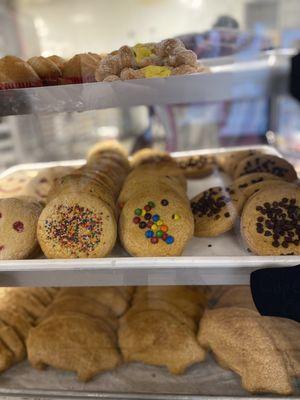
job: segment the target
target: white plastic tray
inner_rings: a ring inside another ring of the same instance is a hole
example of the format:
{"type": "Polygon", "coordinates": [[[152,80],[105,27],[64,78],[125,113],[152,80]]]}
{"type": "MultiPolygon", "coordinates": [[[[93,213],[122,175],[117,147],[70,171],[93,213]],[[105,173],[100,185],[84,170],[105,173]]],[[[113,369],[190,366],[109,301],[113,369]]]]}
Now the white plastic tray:
{"type": "MultiPolygon", "coordinates": [[[[230,232],[215,238],[193,238],[186,248],[182,256],[178,257],[135,258],[131,257],[117,244],[109,258],[97,259],[40,259],[30,260],[0,261],[0,286],[98,286],[113,285],[163,285],[186,284],[208,285],[215,284],[248,284],[250,273],[260,267],[289,266],[300,264],[300,256],[257,256],[249,254],[241,242],[240,235],[230,232]]],[[[189,198],[203,190],[219,184],[229,178],[217,171],[212,175],[205,179],[189,181],[188,188],[189,198]]],[[[0,178],[21,170],[34,170],[59,165],[82,165],[84,160],[54,163],[25,164],[12,167],[3,173],[0,178]]],[[[225,149],[203,150],[173,153],[173,156],[182,156],[194,154],[201,154],[222,153],[234,150],[230,148],[225,149]]],[[[257,146],[255,147],[269,153],[278,154],[274,148],[267,146],[257,146]]],[[[235,150],[246,149],[248,147],[240,147],[235,150]]]]}

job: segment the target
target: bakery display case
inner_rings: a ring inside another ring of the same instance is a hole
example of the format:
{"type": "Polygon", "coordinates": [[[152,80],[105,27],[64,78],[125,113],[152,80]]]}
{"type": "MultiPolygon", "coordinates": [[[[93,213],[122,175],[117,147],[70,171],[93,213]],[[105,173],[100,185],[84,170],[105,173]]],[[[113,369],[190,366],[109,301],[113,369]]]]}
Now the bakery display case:
{"type": "Polygon", "coordinates": [[[300,103],[295,96],[298,76],[291,68],[298,56],[298,33],[293,16],[298,10],[297,2],[232,0],[210,2],[203,0],[156,1],[87,1],[84,11],[80,0],[56,2],[33,0],[17,0],[0,2],[0,19],[8,21],[0,39],[0,398],[200,399],[219,398],[300,398],[300,328],[298,314],[289,312],[297,280],[284,292],[284,278],[275,283],[275,271],[291,270],[300,263],[300,209],[298,128],[300,103]],[[253,275],[262,270],[270,274],[269,282],[253,289],[253,275]],[[256,291],[275,301],[273,313],[265,312],[256,291]],[[285,303],[280,314],[275,306],[283,294],[285,303]],[[162,20],[167,14],[173,22],[167,26],[162,20]],[[7,32],[14,32],[10,42],[6,44],[7,32]],[[114,21],[116,32],[107,21],[114,21]]]}

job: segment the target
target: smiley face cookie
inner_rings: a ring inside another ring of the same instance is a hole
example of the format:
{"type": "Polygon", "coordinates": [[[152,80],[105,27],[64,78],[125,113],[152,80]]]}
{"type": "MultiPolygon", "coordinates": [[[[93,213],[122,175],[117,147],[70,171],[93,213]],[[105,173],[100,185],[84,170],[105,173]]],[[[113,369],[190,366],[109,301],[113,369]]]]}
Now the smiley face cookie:
{"type": "Polygon", "coordinates": [[[6,198],[4,199],[0,199],[0,259],[6,260],[13,259],[24,259],[30,257],[38,249],[38,244],[36,232],[37,222],[40,214],[42,210],[42,206],[25,198],[6,198]]]}
{"type": "Polygon", "coordinates": [[[57,179],[71,172],[74,169],[70,167],[55,167],[51,168],[46,168],[39,171],[37,175],[27,183],[25,191],[27,195],[36,197],[40,201],[46,201],[49,192],[57,179]]]}
{"type": "Polygon", "coordinates": [[[238,178],[245,175],[252,173],[269,173],[273,175],[277,176],[287,181],[294,182],[297,178],[297,174],[294,168],[289,162],[284,159],[274,155],[256,155],[248,157],[239,162],[235,170],[234,175],[234,179],[238,178]]]}
{"type": "Polygon", "coordinates": [[[233,187],[221,188],[223,187],[213,187],[195,196],[191,201],[191,208],[194,216],[195,224],[195,230],[194,235],[198,237],[214,237],[219,235],[232,229],[238,217],[244,202],[244,196],[240,191],[233,187]]]}
{"type": "Polygon", "coordinates": [[[133,256],[142,256],[146,257],[157,256],[177,256],[181,254],[187,243],[193,235],[194,223],[192,214],[188,206],[176,192],[165,189],[165,191],[156,193],[154,190],[152,194],[141,194],[131,197],[125,204],[120,216],[119,225],[119,235],[124,248],[133,256]]]}
{"type": "Polygon", "coordinates": [[[6,198],[25,194],[27,184],[30,182],[37,173],[34,171],[19,171],[21,172],[16,172],[5,177],[0,180],[0,198],[6,198]]]}
{"type": "Polygon", "coordinates": [[[214,157],[210,156],[201,155],[192,156],[182,157],[176,158],[177,165],[183,173],[186,178],[200,178],[205,177],[213,173],[215,166],[215,162],[214,157]]]}
{"type": "Polygon", "coordinates": [[[261,255],[300,255],[300,189],[294,185],[287,184],[263,189],[253,195],[246,203],[243,210],[241,220],[241,233],[246,245],[254,254],[261,255]]]}

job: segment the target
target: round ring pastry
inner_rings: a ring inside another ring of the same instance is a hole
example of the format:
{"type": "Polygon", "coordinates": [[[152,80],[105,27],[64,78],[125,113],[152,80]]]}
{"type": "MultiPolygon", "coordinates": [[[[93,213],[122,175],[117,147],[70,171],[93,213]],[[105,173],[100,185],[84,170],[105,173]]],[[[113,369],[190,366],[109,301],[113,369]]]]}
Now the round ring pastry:
{"type": "Polygon", "coordinates": [[[265,154],[263,155],[254,155],[246,158],[241,161],[238,165],[234,173],[234,177],[235,179],[244,175],[257,172],[258,173],[264,172],[272,174],[291,182],[297,180],[297,174],[294,168],[289,162],[284,159],[274,155],[269,155],[265,154]]]}
{"type": "Polygon", "coordinates": [[[241,220],[241,233],[247,247],[254,253],[258,255],[289,255],[291,254],[300,255],[300,190],[297,186],[289,184],[274,186],[261,190],[252,196],[246,203],[243,210],[241,220]]]}

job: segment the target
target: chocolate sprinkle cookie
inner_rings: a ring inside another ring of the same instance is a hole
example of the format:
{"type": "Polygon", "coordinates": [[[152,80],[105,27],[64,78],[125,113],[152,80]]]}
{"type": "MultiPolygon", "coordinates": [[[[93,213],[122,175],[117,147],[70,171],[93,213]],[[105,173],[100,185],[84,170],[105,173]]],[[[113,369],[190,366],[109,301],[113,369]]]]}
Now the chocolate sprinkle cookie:
{"type": "Polygon", "coordinates": [[[195,230],[194,235],[198,237],[214,237],[232,229],[242,207],[244,202],[244,197],[242,192],[232,187],[221,188],[223,187],[213,187],[195,196],[191,201],[191,206],[195,222],[195,230]]]}
{"type": "Polygon", "coordinates": [[[243,210],[241,222],[241,233],[246,245],[254,253],[258,255],[300,255],[300,189],[294,185],[287,184],[283,186],[266,188],[253,195],[247,202],[243,210]]]}
{"type": "Polygon", "coordinates": [[[255,155],[246,158],[239,162],[234,174],[234,180],[242,176],[253,173],[269,173],[273,175],[277,176],[287,181],[292,182],[296,180],[297,176],[296,172],[293,167],[289,162],[282,158],[272,155],[263,155],[259,156],[255,155]]]}

